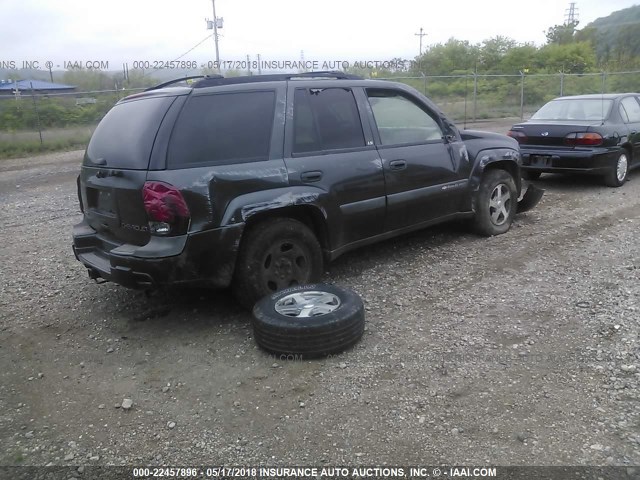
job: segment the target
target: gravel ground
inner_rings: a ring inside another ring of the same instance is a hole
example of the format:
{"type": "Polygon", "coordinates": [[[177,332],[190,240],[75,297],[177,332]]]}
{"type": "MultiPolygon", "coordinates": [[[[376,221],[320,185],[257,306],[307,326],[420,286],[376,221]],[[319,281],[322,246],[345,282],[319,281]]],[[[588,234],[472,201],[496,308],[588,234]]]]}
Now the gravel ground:
{"type": "MultiPolygon", "coordinates": [[[[476,237],[457,224],[438,227],[349,253],[328,266],[326,280],[355,289],[364,299],[368,324],[362,341],[345,354],[314,361],[280,358],[259,350],[252,339],[248,314],[235,305],[226,291],[178,290],[151,297],[110,284],[95,285],[71,254],[71,228],[80,218],[74,185],[82,152],[70,152],[0,162],[0,197],[2,201],[0,245],[0,465],[226,464],[271,465],[489,464],[494,465],[640,465],[639,349],[640,243],[640,173],[632,174],[629,183],[618,189],[603,188],[596,179],[545,176],[537,183],[548,191],[537,209],[518,216],[509,233],[489,239],[476,237]]],[[[505,125],[483,127],[503,131],[505,125]]]]}

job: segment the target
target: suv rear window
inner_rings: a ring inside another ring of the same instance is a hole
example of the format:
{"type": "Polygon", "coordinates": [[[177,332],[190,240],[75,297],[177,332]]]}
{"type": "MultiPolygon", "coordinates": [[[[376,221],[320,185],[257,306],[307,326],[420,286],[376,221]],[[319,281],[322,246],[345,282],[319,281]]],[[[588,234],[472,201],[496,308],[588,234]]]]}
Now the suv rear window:
{"type": "Polygon", "coordinates": [[[206,164],[218,164],[267,160],[269,156],[270,144],[275,106],[275,91],[259,91],[257,92],[241,92],[195,96],[190,98],[181,113],[171,138],[168,156],[168,166],[172,168],[206,164]]]}
{"type": "Polygon", "coordinates": [[[92,166],[93,162],[103,159],[106,163],[100,162],[102,166],[118,168],[142,170],[147,169],[153,143],[161,122],[175,97],[155,97],[129,101],[114,106],[105,116],[99,124],[94,132],[87,148],[84,161],[85,165],[92,166]]]}
{"type": "Polygon", "coordinates": [[[355,99],[351,90],[342,88],[310,89],[296,89],[294,97],[294,131],[293,152],[297,153],[363,147],[365,143],[362,127],[355,99]]]}

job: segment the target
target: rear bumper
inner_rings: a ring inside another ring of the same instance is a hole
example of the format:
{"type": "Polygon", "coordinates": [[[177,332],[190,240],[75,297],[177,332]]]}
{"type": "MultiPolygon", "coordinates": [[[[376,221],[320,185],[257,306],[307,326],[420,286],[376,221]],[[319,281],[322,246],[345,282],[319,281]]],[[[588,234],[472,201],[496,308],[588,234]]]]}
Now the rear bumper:
{"type": "Polygon", "coordinates": [[[244,224],[240,224],[177,237],[153,237],[147,245],[143,246],[115,244],[97,234],[85,221],[73,226],[73,250],[76,257],[88,270],[90,278],[110,281],[129,288],[144,289],[181,284],[199,284],[222,288],[230,285],[233,275],[238,248],[244,224]]]}
{"type": "Polygon", "coordinates": [[[606,148],[599,148],[575,150],[534,149],[521,146],[522,168],[525,171],[545,173],[574,173],[597,174],[605,174],[611,169],[617,159],[618,151],[606,148]]]}

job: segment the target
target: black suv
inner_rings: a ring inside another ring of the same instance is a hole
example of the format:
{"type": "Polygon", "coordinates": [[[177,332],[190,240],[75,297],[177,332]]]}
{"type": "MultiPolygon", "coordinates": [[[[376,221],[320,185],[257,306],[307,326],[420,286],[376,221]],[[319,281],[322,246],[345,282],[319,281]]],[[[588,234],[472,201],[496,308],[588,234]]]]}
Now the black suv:
{"type": "MultiPolygon", "coordinates": [[[[314,73],[227,78],[206,77],[189,86],[155,88],[120,100],[98,125],[86,150],[78,184],[78,195],[84,218],[73,230],[73,249],[77,259],[87,267],[90,278],[112,281],[127,287],[148,289],[176,284],[197,284],[218,287],[232,286],[239,301],[249,306],[262,296],[289,286],[317,281],[323,271],[323,261],[331,261],[348,250],[448,220],[470,218],[479,233],[492,236],[509,230],[521,191],[520,159],[517,141],[504,135],[458,130],[431,101],[413,89],[400,83],[363,79],[339,72],[314,73]]],[[[532,186],[520,206],[533,207],[543,194],[532,186]]]]}

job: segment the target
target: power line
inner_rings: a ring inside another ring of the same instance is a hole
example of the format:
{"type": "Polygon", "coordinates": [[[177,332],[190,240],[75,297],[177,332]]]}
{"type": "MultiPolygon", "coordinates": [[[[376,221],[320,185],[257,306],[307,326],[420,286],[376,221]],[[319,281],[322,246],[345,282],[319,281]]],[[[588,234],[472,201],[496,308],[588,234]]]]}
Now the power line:
{"type": "Polygon", "coordinates": [[[207,35],[204,39],[199,42],[194,46],[181,55],[174,59],[174,61],[181,59],[183,57],[195,49],[206,41],[210,39],[210,35],[208,33],[207,35]]]}
{"type": "MultiPolygon", "coordinates": [[[[176,61],[180,59],[198,47],[206,41],[210,39],[210,35],[206,34],[208,35],[202,40],[185,52],[179,56],[172,61],[176,61]]],[[[143,78],[152,73],[161,69],[161,68],[157,67],[159,68],[153,68],[151,69],[147,72],[143,72],[141,78],[143,78]]],[[[128,76],[128,64],[124,64],[127,65],[125,68],[126,68],[125,78],[129,77],[128,76]]]]}

